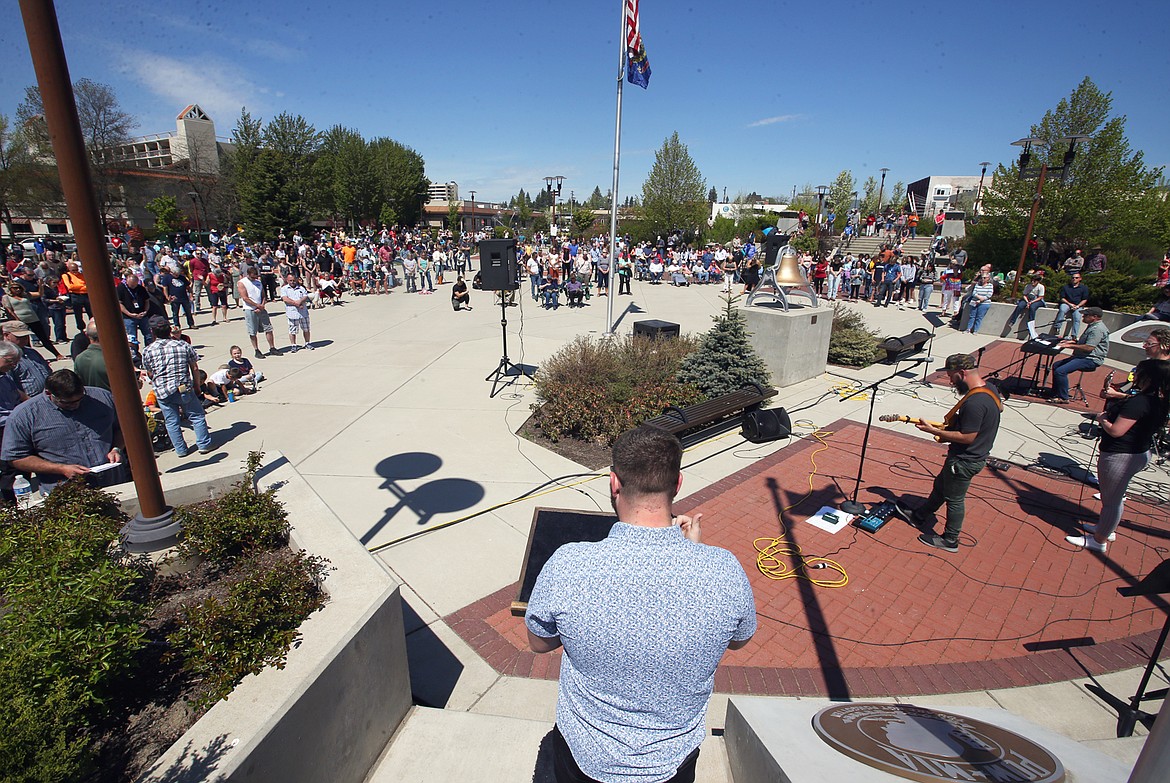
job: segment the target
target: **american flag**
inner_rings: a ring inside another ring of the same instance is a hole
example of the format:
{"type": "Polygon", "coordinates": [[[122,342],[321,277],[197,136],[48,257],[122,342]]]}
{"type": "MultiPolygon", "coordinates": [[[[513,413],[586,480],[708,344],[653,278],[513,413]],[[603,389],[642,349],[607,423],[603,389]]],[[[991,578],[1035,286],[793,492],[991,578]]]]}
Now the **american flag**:
{"type": "Polygon", "coordinates": [[[639,0],[625,0],[625,14],[627,65],[627,79],[630,83],[647,88],[651,72],[640,32],[639,7],[639,0]]]}

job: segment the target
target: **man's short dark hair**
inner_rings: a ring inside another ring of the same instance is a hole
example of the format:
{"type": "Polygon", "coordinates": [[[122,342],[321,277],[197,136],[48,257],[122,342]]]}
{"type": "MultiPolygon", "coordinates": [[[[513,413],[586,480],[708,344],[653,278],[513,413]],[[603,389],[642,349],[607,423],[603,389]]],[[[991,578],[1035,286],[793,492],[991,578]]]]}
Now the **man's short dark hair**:
{"type": "Polygon", "coordinates": [[[52,373],[46,378],[44,386],[46,391],[58,398],[74,397],[83,394],[85,389],[84,383],[77,373],[69,369],[62,369],[52,373]]]}
{"type": "Polygon", "coordinates": [[[621,482],[623,491],[635,495],[668,494],[672,499],[677,490],[682,458],[682,446],[677,437],[661,428],[643,424],[621,434],[615,441],[612,448],[613,471],[621,482]]]}

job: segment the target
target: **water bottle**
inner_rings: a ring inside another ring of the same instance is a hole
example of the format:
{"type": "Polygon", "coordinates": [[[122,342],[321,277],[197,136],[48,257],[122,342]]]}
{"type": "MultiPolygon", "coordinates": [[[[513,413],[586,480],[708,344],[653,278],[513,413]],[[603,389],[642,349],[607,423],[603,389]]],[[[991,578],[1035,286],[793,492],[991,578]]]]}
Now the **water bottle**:
{"type": "Polygon", "coordinates": [[[30,506],[31,498],[31,485],[27,478],[22,475],[18,475],[13,484],[13,490],[18,508],[26,509],[30,506]]]}
{"type": "Polygon", "coordinates": [[[229,403],[233,403],[237,400],[233,391],[227,391],[227,398],[229,403]]]}

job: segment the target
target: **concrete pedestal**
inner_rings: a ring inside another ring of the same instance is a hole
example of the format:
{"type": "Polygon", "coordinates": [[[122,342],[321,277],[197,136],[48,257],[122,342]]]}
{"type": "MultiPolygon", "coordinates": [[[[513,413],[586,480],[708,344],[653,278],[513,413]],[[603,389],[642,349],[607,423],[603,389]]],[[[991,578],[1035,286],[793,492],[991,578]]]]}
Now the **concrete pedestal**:
{"type": "Polygon", "coordinates": [[[778,302],[766,302],[742,308],[752,345],[768,367],[773,385],[782,388],[820,375],[826,368],[833,313],[832,307],[802,307],[790,301],[790,308],[786,313],[778,302]]]}
{"type": "MultiPolygon", "coordinates": [[[[728,702],[724,736],[733,780],[737,783],[754,783],[758,781],[777,781],[781,783],[819,783],[823,781],[848,781],[852,783],[895,783],[906,779],[866,765],[847,756],[826,744],[813,729],[812,718],[828,701],[814,699],[782,700],[734,696],[728,702]]],[[[1003,710],[984,708],[943,706],[938,709],[988,722],[1016,733],[1038,744],[1061,761],[1066,771],[1065,781],[1092,781],[1096,783],[1124,783],[1130,771],[1120,762],[1084,745],[1045,729],[1003,710]]],[[[920,777],[921,780],[943,780],[947,777],[920,777]]],[[[955,780],[975,779],[955,776],[955,780]]]]}

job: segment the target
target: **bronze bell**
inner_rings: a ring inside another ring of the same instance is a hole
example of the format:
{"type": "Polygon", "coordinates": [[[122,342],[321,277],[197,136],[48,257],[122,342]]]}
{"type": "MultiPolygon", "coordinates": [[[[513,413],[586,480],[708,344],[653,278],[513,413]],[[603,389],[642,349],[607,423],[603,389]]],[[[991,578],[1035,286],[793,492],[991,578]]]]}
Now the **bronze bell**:
{"type": "Polygon", "coordinates": [[[806,286],[808,282],[799,263],[798,255],[791,246],[785,246],[782,250],[778,267],[776,271],[776,283],[783,286],[806,286]]]}

